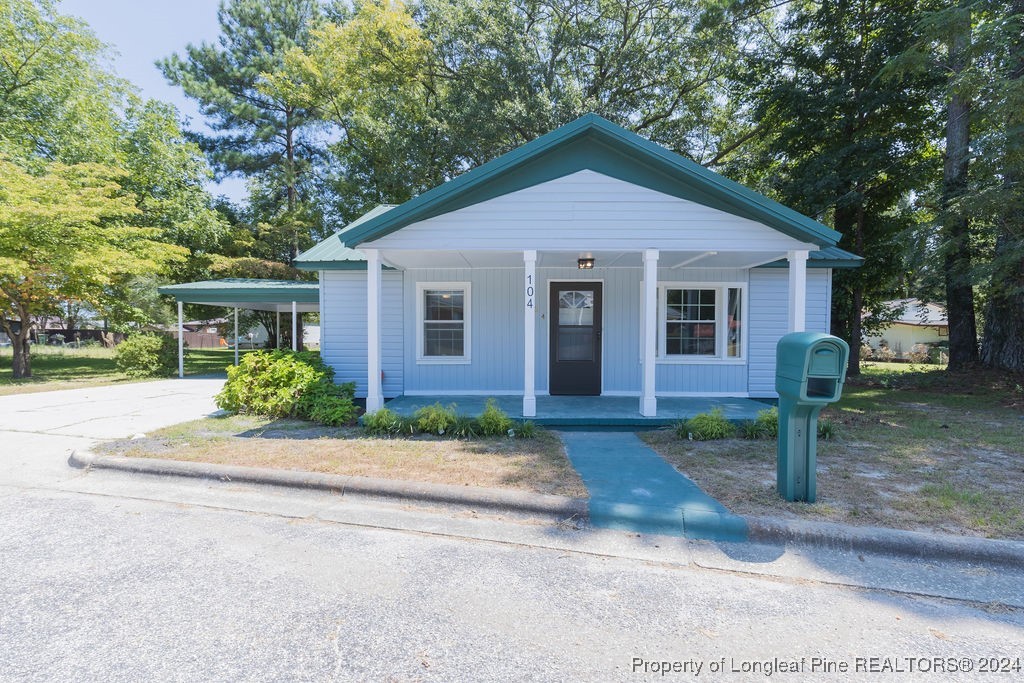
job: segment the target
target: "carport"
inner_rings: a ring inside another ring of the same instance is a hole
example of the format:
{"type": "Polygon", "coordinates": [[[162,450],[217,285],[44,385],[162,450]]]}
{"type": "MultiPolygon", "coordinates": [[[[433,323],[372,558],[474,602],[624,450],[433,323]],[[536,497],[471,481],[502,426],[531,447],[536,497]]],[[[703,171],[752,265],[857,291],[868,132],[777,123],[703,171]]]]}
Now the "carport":
{"type": "Polygon", "coordinates": [[[173,296],[177,303],[178,325],[178,377],[184,377],[184,320],[183,305],[187,303],[221,307],[234,309],[234,364],[238,364],[239,354],[238,333],[238,310],[242,309],[275,312],[277,323],[277,339],[280,344],[280,316],[283,311],[292,313],[292,350],[298,350],[297,329],[298,315],[305,312],[320,312],[320,291],[318,282],[287,280],[229,278],[225,279],[176,284],[157,288],[159,293],[173,296]]]}

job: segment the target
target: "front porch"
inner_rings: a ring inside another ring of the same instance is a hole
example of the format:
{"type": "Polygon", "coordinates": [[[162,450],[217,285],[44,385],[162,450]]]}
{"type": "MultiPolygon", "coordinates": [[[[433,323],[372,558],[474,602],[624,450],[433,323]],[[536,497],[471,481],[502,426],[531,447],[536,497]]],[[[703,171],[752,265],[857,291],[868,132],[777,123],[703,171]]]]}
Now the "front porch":
{"type": "MultiPolygon", "coordinates": [[[[620,427],[653,428],[672,424],[719,407],[728,419],[735,422],[755,419],[758,412],[775,404],[769,400],[757,400],[739,397],[658,397],[657,416],[644,416],[639,413],[637,397],[625,396],[561,396],[537,395],[536,400],[536,416],[527,418],[540,425],[551,427],[620,427]]],[[[480,395],[434,395],[430,396],[400,396],[388,401],[385,406],[402,416],[411,416],[421,407],[438,403],[445,405],[455,404],[459,413],[477,417],[483,410],[488,397],[480,395]]],[[[500,407],[512,418],[523,419],[523,401],[520,395],[493,396],[500,407]]]]}

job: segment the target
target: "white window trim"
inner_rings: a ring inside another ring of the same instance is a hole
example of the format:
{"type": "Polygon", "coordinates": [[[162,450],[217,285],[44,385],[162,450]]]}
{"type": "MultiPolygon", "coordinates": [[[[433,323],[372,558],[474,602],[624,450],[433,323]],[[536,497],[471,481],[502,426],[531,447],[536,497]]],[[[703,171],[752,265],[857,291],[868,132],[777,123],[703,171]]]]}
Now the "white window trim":
{"type": "Polygon", "coordinates": [[[658,331],[656,363],[668,365],[704,364],[741,365],[747,363],[749,330],[747,324],[749,317],[749,300],[747,294],[747,282],[712,282],[670,281],[658,283],[658,331]],[[667,289],[716,289],[715,323],[716,327],[716,355],[670,355],[666,353],[667,289]],[[728,289],[739,289],[741,293],[742,337],[739,357],[726,357],[727,349],[728,289]]]}
{"type": "Polygon", "coordinates": [[[471,364],[471,282],[418,282],[416,289],[416,318],[417,322],[416,335],[417,364],[429,365],[436,364],[471,364]],[[443,290],[445,289],[454,290],[463,290],[464,294],[464,356],[424,356],[424,326],[425,290],[443,290]]]}

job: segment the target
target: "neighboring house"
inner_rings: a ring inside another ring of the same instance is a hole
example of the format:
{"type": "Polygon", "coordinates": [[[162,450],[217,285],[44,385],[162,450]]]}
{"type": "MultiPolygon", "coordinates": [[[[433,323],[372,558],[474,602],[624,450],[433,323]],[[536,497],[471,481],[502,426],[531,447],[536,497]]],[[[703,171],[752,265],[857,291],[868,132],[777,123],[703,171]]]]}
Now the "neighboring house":
{"type": "Polygon", "coordinates": [[[640,415],[656,416],[659,396],[773,397],[776,341],[789,330],[829,330],[832,268],[858,267],[862,259],[835,247],[841,235],[821,224],[594,115],[588,115],[398,206],[380,206],[297,258],[297,267],[320,272],[321,356],[336,369],[337,381],[354,381],[371,411],[393,396],[522,395],[523,416],[534,416],[537,394],[635,396],[640,415]]]}
{"type": "Polygon", "coordinates": [[[893,310],[903,309],[901,315],[885,328],[872,336],[865,337],[865,341],[875,350],[885,347],[892,351],[898,357],[902,358],[908,355],[916,344],[931,346],[948,344],[948,323],[944,304],[926,303],[914,298],[883,302],[886,307],[893,310]]]}

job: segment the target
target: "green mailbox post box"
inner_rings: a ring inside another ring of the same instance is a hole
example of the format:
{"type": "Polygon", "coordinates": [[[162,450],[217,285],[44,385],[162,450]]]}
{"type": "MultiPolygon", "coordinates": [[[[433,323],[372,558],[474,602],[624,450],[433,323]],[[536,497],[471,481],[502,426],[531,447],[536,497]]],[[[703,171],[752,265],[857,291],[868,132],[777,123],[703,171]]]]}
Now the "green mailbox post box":
{"type": "Polygon", "coordinates": [[[787,501],[815,502],[816,497],[816,451],[818,415],[823,407],[840,399],[845,378],[849,352],[849,345],[840,338],[819,332],[798,332],[784,335],[777,344],[776,390],[779,395],[779,414],[777,480],[779,494],[787,501]]]}

